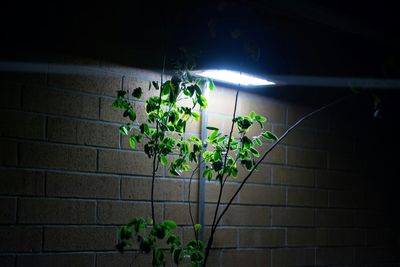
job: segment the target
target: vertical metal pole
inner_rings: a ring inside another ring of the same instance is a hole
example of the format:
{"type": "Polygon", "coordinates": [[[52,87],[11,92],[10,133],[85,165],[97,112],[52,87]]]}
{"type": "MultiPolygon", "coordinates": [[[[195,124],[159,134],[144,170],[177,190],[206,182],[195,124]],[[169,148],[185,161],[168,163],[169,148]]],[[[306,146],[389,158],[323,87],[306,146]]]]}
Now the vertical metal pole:
{"type": "MultiPolygon", "coordinates": [[[[203,109],[201,113],[201,128],[200,137],[203,145],[203,149],[200,155],[200,161],[198,191],[198,214],[199,222],[202,226],[199,236],[199,240],[204,240],[205,216],[204,217],[205,211],[205,186],[206,186],[204,177],[202,175],[205,169],[205,164],[206,163],[202,162],[203,154],[207,148],[205,145],[207,144],[205,140],[207,136],[207,129],[206,129],[208,122],[208,116],[207,109],[203,109]]],[[[208,99],[209,93],[208,82],[203,83],[202,91],[204,96],[208,99]]]]}

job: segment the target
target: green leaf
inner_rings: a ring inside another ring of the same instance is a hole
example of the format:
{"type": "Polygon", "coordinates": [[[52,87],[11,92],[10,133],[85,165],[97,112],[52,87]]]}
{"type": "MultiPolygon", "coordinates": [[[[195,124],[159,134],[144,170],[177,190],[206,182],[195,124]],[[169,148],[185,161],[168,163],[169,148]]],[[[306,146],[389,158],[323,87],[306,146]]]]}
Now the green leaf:
{"type": "Polygon", "coordinates": [[[155,249],[154,254],[152,265],[157,267],[160,266],[165,265],[165,257],[164,253],[162,249],[155,249]]]}
{"type": "Polygon", "coordinates": [[[142,135],[141,134],[137,134],[136,136],[135,134],[135,138],[136,142],[139,142],[139,144],[142,140],[142,135]]]}
{"type": "Polygon", "coordinates": [[[277,141],[278,139],[278,137],[271,132],[269,131],[265,131],[267,132],[262,133],[262,135],[265,139],[270,140],[277,141]]]}
{"type": "Polygon", "coordinates": [[[238,173],[238,169],[236,167],[232,167],[231,170],[231,174],[233,177],[237,177],[238,173]]]}
{"type": "Polygon", "coordinates": [[[140,130],[142,134],[148,134],[150,133],[149,126],[147,124],[143,123],[140,125],[140,130]]]}
{"type": "Polygon", "coordinates": [[[123,98],[127,92],[123,90],[118,90],[117,92],[117,96],[120,97],[122,97],[123,98]]]}
{"type": "Polygon", "coordinates": [[[260,154],[255,148],[251,147],[250,150],[250,151],[255,157],[259,157],[260,155],[260,154]]]}
{"type": "Polygon", "coordinates": [[[171,81],[167,81],[163,84],[161,94],[162,96],[169,95],[172,90],[172,86],[171,81]]]}
{"type": "Polygon", "coordinates": [[[208,104],[207,103],[207,99],[202,95],[200,95],[197,100],[198,102],[198,103],[202,109],[206,108],[208,104]]]}
{"type": "Polygon", "coordinates": [[[203,173],[203,177],[207,177],[207,178],[209,182],[212,178],[212,170],[210,169],[206,169],[203,173]]]}
{"type": "Polygon", "coordinates": [[[183,253],[182,249],[178,248],[174,250],[172,254],[172,255],[174,259],[174,261],[178,266],[180,262],[183,258],[183,253]]]}
{"type": "Polygon", "coordinates": [[[221,161],[216,161],[212,163],[212,166],[214,170],[215,171],[217,172],[221,170],[223,166],[223,162],[221,161]]]}
{"type": "Polygon", "coordinates": [[[191,114],[195,120],[195,121],[199,121],[200,117],[200,115],[196,112],[192,111],[191,114]]]}
{"type": "Polygon", "coordinates": [[[268,121],[267,120],[266,118],[262,116],[257,114],[255,117],[256,120],[261,123],[264,122],[268,121]]]}
{"type": "Polygon", "coordinates": [[[257,114],[253,111],[251,111],[249,115],[251,119],[255,119],[256,115],[257,114]]]}
{"type": "Polygon", "coordinates": [[[209,90],[212,91],[215,89],[215,85],[212,79],[209,79],[209,84],[208,82],[209,88],[209,90]]]}
{"type": "Polygon", "coordinates": [[[244,166],[245,164],[245,166],[247,170],[251,170],[253,166],[253,162],[250,160],[242,160],[241,162],[244,166]]]}
{"type": "Polygon", "coordinates": [[[130,128],[130,127],[126,125],[123,125],[119,127],[119,130],[122,135],[128,135],[130,128]]]}
{"type": "Polygon", "coordinates": [[[145,238],[142,238],[139,245],[140,250],[141,250],[147,254],[151,252],[152,248],[152,243],[149,239],[145,238]]]}
{"type": "Polygon", "coordinates": [[[129,117],[131,121],[135,121],[136,117],[136,113],[132,108],[128,108],[124,113],[123,115],[124,117],[129,116],[129,117]]]}
{"type": "Polygon", "coordinates": [[[161,161],[162,165],[166,166],[164,165],[167,165],[168,161],[167,162],[167,157],[166,156],[162,154],[160,157],[160,163],[161,161]]]}
{"type": "Polygon", "coordinates": [[[177,225],[174,221],[170,220],[164,220],[162,224],[169,230],[171,230],[176,229],[177,225]]]}
{"type": "Polygon", "coordinates": [[[132,149],[135,149],[136,147],[136,139],[135,135],[131,135],[129,139],[129,144],[132,149]]]}
{"type": "Polygon", "coordinates": [[[135,88],[132,94],[132,96],[138,99],[142,96],[143,92],[141,87],[137,87],[136,90],[135,88]]]}
{"type": "Polygon", "coordinates": [[[129,103],[123,98],[122,97],[118,97],[113,101],[112,106],[112,107],[122,109],[127,109],[129,107],[129,103]]]}
{"type": "Polygon", "coordinates": [[[154,81],[152,81],[152,84],[156,90],[159,90],[159,87],[158,82],[154,81]]]}
{"type": "Polygon", "coordinates": [[[197,235],[198,235],[201,230],[202,226],[201,224],[194,224],[194,230],[197,235]]]}
{"type": "Polygon", "coordinates": [[[256,137],[255,136],[254,141],[257,145],[262,145],[262,142],[260,138],[256,137]]]}
{"type": "Polygon", "coordinates": [[[215,127],[211,126],[207,126],[206,129],[216,131],[220,130],[219,129],[215,127]]]}
{"type": "Polygon", "coordinates": [[[211,134],[212,135],[210,135],[205,139],[209,142],[210,142],[214,140],[218,135],[218,130],[214,130],[211,134]]]}

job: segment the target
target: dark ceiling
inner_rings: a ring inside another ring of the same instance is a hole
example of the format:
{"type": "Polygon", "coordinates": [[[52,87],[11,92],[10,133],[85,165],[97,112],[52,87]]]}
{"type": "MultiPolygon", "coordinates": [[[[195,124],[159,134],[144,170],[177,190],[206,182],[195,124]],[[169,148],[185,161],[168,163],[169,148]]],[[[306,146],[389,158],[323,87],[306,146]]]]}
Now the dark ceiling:
{"type": "Polygon", "coordinates": [[[199,68],[214,67],[228,67],[263,73],[303,75],[352,76],[387,78],[400,77],[399,56],[399,18],[396,5],[379,1],[316,1],[298,0],[276,1],[237,1],[166,1],[162,3],[151,1],[110,2],[106,3],[87,4],[71,2],[46,4],[37,3],[23,4],[19,3],[3,7],[1,17],[2,57],[10,59],[23,56],[40,58],[52,54],[65,54],[99,59],[139,67],[160,68],[164,54],[169,60],[176,57],[179,50],[198,55],[197,62],[199,68]]]}

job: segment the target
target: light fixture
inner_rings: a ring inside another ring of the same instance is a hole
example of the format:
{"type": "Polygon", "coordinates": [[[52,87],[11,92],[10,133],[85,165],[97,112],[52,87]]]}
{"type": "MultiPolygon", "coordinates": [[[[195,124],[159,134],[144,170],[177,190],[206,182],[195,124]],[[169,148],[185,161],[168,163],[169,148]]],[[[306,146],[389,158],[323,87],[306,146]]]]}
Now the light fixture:
{"type": "Polygon", "coordinates": [[[222,70],[209,70],[199,71],[195,72],[196,75],[212,79],[217,81],[229,83],[238,85],[251,86],[264,86],[275,85],[276,83],[272,81],[260,78],[241,72],[237,71],[226,70],[220,69],[222,70]]]}

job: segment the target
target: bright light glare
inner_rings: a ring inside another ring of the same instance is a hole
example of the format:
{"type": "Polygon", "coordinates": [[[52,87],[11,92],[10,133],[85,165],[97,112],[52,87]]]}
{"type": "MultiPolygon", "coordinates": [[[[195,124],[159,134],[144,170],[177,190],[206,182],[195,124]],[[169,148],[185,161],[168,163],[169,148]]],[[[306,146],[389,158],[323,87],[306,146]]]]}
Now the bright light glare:
{"type": "Polygon", "coordinates": [[[275,82],[270,81],[265,79],[258,78],[247,74],[236,71],[224,70],[208,70],[204,71],[201,71],[197,73],[196,74],[200,76],[213,79],[218,81],[241,85],[250,86],[258,86],[275,85],[275,82]]]}

